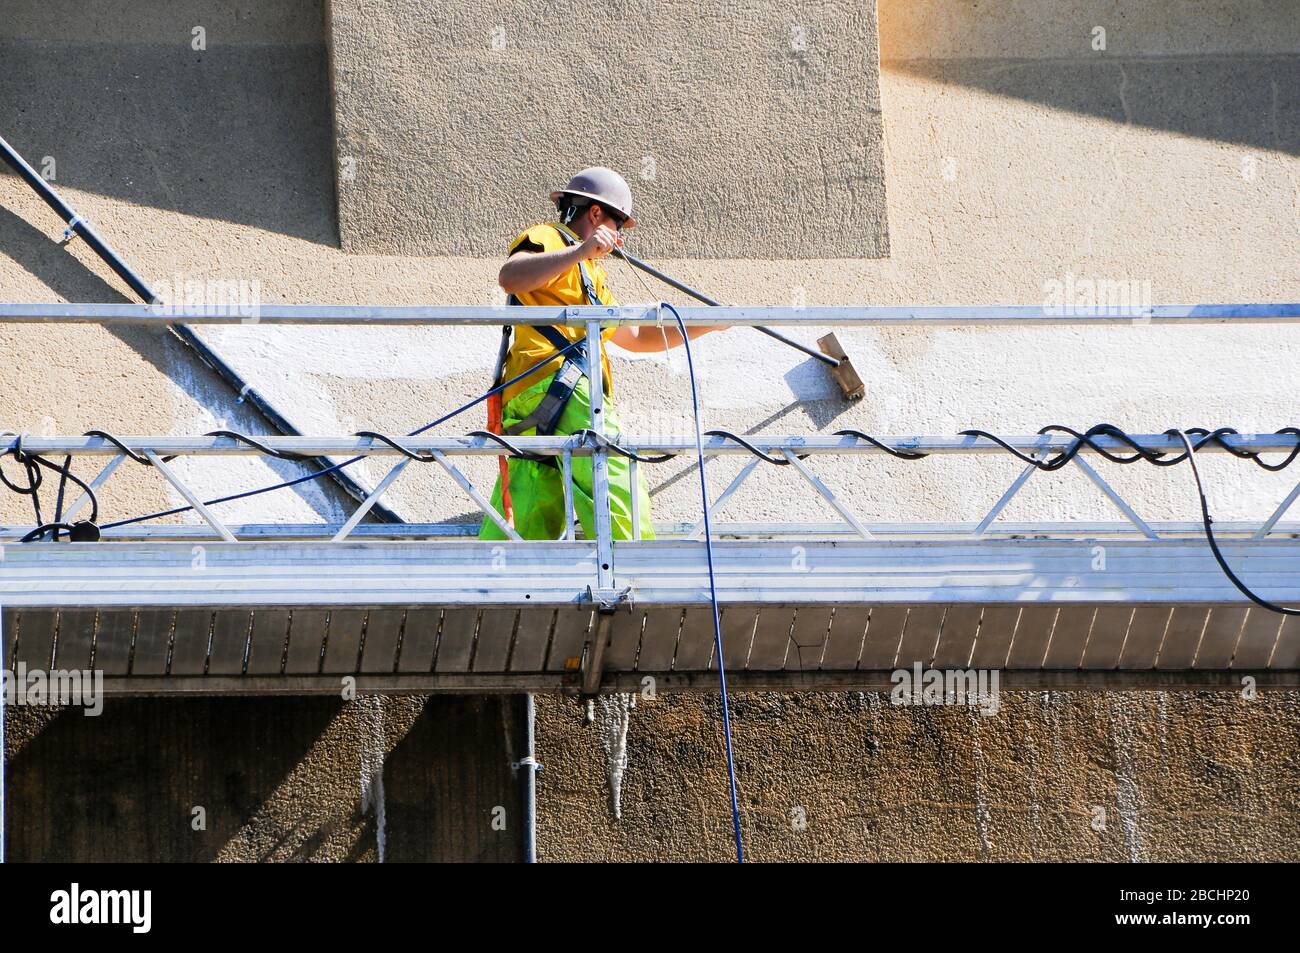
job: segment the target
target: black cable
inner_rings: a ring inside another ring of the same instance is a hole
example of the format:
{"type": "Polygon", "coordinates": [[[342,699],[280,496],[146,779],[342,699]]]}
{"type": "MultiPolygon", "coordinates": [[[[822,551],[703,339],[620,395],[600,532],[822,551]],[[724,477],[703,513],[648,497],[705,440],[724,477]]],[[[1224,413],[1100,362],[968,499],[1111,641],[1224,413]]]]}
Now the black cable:
{"type": "Polygon", "coordinates": [[[1222,553],[1212,528],[1213,521],[1209,509],[1207,499],[1191,441],[1182,430],[1168,430],[1164,434],[1179,437],[1186,448],[1186,459],[1190,463],[1197,487],[1207,541],[1215,558],[1224,574],[1240,592],[1257,605],[1280,614],[1300,616],[1300,609],[1281,606],[1264,599],[1250,590],[1231,568],[1222,553]]]}
{"type": "Polygon", "coordinates": [[[31,497],[36,527],[20,540],[27,543],[50,532],[54,541],[59,541],[61,531],[66,530],[75,541],[98,539],[99,529],[95,524],[99,509],[97,496],[91,486],[71,471],[72,454],[66,455],[62,465],[57,465],[23,448],[23,435],[17,435],[16,444],[0,453],[0,459],[11,454],[23,466],[28,481],[27,486],[20,486],[9,479],[0,467],[0,480],[14,492],[31,497]],[[70,481],[80,487],[88,496],[92,509],[90,519],[72,524],[63,521],[62,516],[67,484],[70,481]],[[42,467],[59,474],[59,479],[53,523],[45,523],[40,502],[40,489],[43,484],[42,467]]]}
{"type": "MultiPolygon", "coordinates": [[[[112,444],[123,454],[134,462],[144,466],[152,466],[152,462],[145,456],[131,449],[119,438],[107,431],[95,429],[86,431],[82,436],[102,438],[112,444]]],[[[167,462],[174,457],[165,457],[163,462],[167,462]]]]}
{"type": "Polygon", "coordinates": [[[213,437],[228,437],[235,441],[252,447],[269,456],[280,459],[295,462],[312,460],[317,458],[311,456],[288,451],[276,450],[266,445],[255,438],[237,431],[226,429],[221,429],[208,432],[204,436],[213,437]]]}
{"type": "MultiPolygon", "coordinates": [[[[67,454],[61,468],[60,477],[56,497],[54,520],[55,525],[63,525],[62,520],[65,494],[72,458],[72,454],[67,454]]],[[[56,543],[59,539],[59,529],[55,528],[52,539],[56,543]]]]}
{"type": "Polygon", "coordinates": [[[436,458],[431,454],[424,455],[411,451],[386,434],[374,431],[358,431],[352,436],[377,440],[395,450],[410,460],[422,463],[428,463],[435,462],[436,458]]]}
{"type": "Polygon", "coordinates": [[[538,462],[542,462],[552,458],[545,455],[537,454],[522,450],[518,446],[501,435],[484,430],[477,430],[466,433],[465,437],[476,437],[485,439],[495,443],[508,451],[508,455],[513,458],[538,462]]]}
{"type": "MultiPolygon", "coordinates": [[[[720,437],[733,441],[765,462],[778,466],[786,466],[790,464],[789,460],[783,457],[775,457],[761,450],[741,436],[725,430],[711,430],[703,432],[705,436],[720,437]]],[[[807,454],[800,455],[796,454],[797,459],[806,459],[807,454]]]]}
{"type": "Polygon", "coordinates": [[[910,460],[917,460],[925,458],[929,454],[918,452],[902,451],[889,446],[872,436],[856,429],[847,429],[834,432],[836,436],[850,436],[867,443],[899,459],[910,460]]]}
{"type": "Polygon", "coordinates": [[[1229,453],[1239,458],[1250,460],[1261,468],[1271,472],[1277,472],[1289,466],[1300,454],[1300,428],[1292,427],[1284,427],[1274,432],[1275,435],[1291,435],[1297,437],[1297,444],[1280,463],[1270,464],[1264,461],[1259,453],[1230,445],[1222,438],[1226,435],[1236,435],[1240,432],[1231,428],[1220,428],[1212,432],[1197,428],[1188,429],[1188,433],[1207,434],[1206,438],[1197,445],[1197,449],[1209,442],[1216,443],[1229,453]]]}
{"type": "Polygon", "coordinates": [[[604,435],[590,429],[583,429],[572,432],[574,436],[580,436],[585,439],[589,439],[623,457],[643,463],[663,463],[676,457],[677,453],[669,453],[653,456],[648,456],[640,454],[621,446],[604,435]]]}
{"type": "Polygon", "coordinates": [[[23,467],[27,482],[25,487],[14,482],[5,474],[2,466],[0,466],[0,482],[18,495],[31,495],[36,524],[44,523],[41,511],[39,497],[39,490],[43,482],[43,476],[38,466],[23,448],[23,435],[14,434],[17,438],[15,445],[0,454],[0,460],[11,453],[17,462],[23,467]]]}

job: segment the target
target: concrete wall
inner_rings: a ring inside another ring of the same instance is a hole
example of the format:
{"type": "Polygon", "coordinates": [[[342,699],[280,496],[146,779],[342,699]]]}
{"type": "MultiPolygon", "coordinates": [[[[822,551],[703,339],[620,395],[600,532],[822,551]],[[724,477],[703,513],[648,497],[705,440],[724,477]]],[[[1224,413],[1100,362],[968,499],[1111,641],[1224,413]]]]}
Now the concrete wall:
{"type": "MultiPolygon", "coordinates": [[[[1148,283],[1154,303],[1300,300],[1300,177],[1296,103],[1297,3],[1007,4],[879,2],[887,259],[838,249],[810,261],[776,235],[730,259],[658,258],[665,268],[729,301],[761,303],[1041,303],[1051,282],[1073,277],[1148,283]],[[1107,49],[1092,50],[1092,29],[1106,26],[1107,49]]],[[[1296,857],[1295,692],[1246,701],[1234,695],[1015,696],[995,718],[893,707],[878,696],[748,697],[738,703],[737,744],[750,838],[758,857],[1296,857]],[[796,837],[788,818],[802,806],[809,829],[796,837]],[[1091,828],[1094,807],[1106,810],[1106,832],[1091,828]]],[[[422,257],[418,245],[365,256],[336,249],[323,30],[309,31],[300,3],[231,7],[226,29],[247,25],[245,39],[190,52],[193,6],[117,5],[95,31],[68,7],[23,2],[0,29],[5,62],[24,62],[45,88],[0,78],[0,113],[18,118],[1,132],[34,160],[55,154],[64,194],[149,276],[259,280],[264,301],[485,304],[495,299],[496,247],[542,210],[529,199],[482,222],[484,257],[422,257]],[[137,31],[151,48],[124,60],[113,97],[96,91],[95,110],[75,105],[89,77],[39,63],[47,26],[88,62],[114,64],[120,35],[137,31]],[[270,136],[265,159],[241,142],[233,95],[295,132],[270,136]],[[205,166],[225,147],[242,157],[212,187],[205,166]],[[138,122],[153,114],[184,124],[181,140],[138,122]],[[128,87],[124,78],[141,70],[164,81],[128,87]],[[287,117],[279,100],[285,89],[304,91],[287,117]]],[[[699,347],[707,424],[742,430],[948,433],[974,424],[1008,432],[1105,420],[1136,429],[1222,424],[1264,431],[1295,423],[1294,374],[1300,331],[1211,329],[1178,332],[1139,325],[1105,331],[865,331],[841,335],[869,384],[865,402],[846,409],[818,368],[747,330],[707,337],[699,347]]],[[[621,822],[609,820],[604,737],[616,741],[617,710],[587,726],[572,701],[543,700],[540,718],[542,849],[544,857],[724,857],[726,830],[715,699],[689,697],[642,704],[631,714],[621,822]]],[[[205,331],[259,388],[278,397],[307,430],[410,429],[481,390],[495,352],[494,332],[346,332],[256,328],[205,331]]],[[[257,421],[163,334],[0,326],[0,428],[75,432],[96,425],[125,432],[201,432],[220,420],[258,430],[257,421]]],[[[818,470],[868,518],[944,520],[981,516],[1017,470],[1011,462],[871,463],[818,470]]],[[[14,178],[0,175],[0,296],[13,301],[113,300],[125,290],[78,244],[58,249],[59,222],[14,178]]],[[[685,363],[680,354],[617,359],[617,401],[629,431],[683,431],[687,425],[685,363]]],[[[292,803],[230,811],[232,832],[260,817],[287,843],[303,843],[360,804],[360,777],[349,768],[292,803]]],[[[1295,480],[1220,458],[1204,464],[1216,517],[1264,516],[1295,480]]],[[[1080,476],[1033,479],[1006,518],[1113,518],[1109,506],[1080,476]]],[[[1103,472],[1150,518],[1196,518],[1188,473],[1108,466],[1103,472]]],[[[733,502],[735,517],[828,516],[783,473],[769,472],[733,502]]],[[[394,504],[414,518],[472,515],[430,472],[399,482],[394,504]]],[[[230,508],[232,519],[287,519],[342,511],[328,487],[230,508]]],[[[359,747],[360,717],[342,712],[326,724],[319,703],[285,700],[278,711],[304,725],[293,743],[305,751],[334,724],[359,747]]],[[[496,202],[565,175],[577,157],[541,151],[512,166],[496,202]]],[[[682,464],[654,470],[656,517],[693,517],[697,493],[682,464]]],[[[137,473],[105,494],[105,509],[122,516],[175,499],[154,475],[137,473]]],[[[122,750],[121,724],[144,725],[160,703],[119,702],[121,722],[84,720],[78,744],[122,750]]],[[[188,471],[203,489],[256,485],[278,469],[254,463],[188,471]]],[[[40,772],[24,791],[47,790],[74,768],[19,755],[14,774],[40,772]]],[[[360,19],[376,48],[398,49],[413,20],[360,19]]],[[[42,829],[67,809],[31,799],[9,824],[42,829]]],[[[812,31],[830,63],[849,55],[854,35],[812,31]]],[[[610,273],[624,301],[657,297],[617,264],[610,273]]],[[[261,793],[287,755],[262,768],[252,753],[239,766],[261,793]]],[[[635,182],[651,221],[677,214],[663,197],[635,182]]],[[[258,857],[256,837],[230,834],[228,855],[258,857]]],[[[0,520],[30,519],[25,502],[3,496],[0,520]]],[[[736,112],[725,140],[743,140],[754,117],[736,112]]],[[[328,833],[341,857],[366,838],[328,833]]],[[[686,119],[665,115],[664,136],[685,137],[686,119]]],[[[672,36],[674,57],[698,54],[685,34],[672,36]]],[[[17,720],[39,734],[39,715],[18,710],[17,720]]],[[[714,487],[731,471],[709,467],[714,487]]]]}
{"type": "Polygon", "coordinates": [[[523,0],[501,0],[433,10],[421,0],[331,0],[341,238],[346,251],[496,256],[504,248],[497,223],[517,222],[519,230],[554,211],[546,196],[574,171],[597,163],[618,169],[637,186],[637,247],[648,253],[700,258],[879,256],[888,254],[874,9],[870,3],[822,0],[791,10],[779,4],[700,2],[696,0],[561,0],[541,5],[523,0]]]}

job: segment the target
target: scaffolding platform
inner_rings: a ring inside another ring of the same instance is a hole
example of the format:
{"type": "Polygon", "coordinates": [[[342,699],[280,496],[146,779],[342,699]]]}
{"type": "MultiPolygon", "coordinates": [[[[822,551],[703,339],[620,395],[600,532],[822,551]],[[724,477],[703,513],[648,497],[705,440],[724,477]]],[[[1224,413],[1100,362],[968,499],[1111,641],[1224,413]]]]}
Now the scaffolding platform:
{"type": "MultiPolygon", "coordinates": [[[[1,586],[10,668],[103,670],[108,691],[139,693],[340,692],[342,676],[355,676],[362,691],[603,691],[639,689],[648,675],[659,690],[717,687],[707,573],[701,544],[689,541],[615,542],[618,589],[604,606],[595,591],[597,548],[590,542],[457,543],[407,541],[275,543],[205,542],[199,569],[190,543],[74,543],[7,547],[1,586]]],[[[787,543],[727,540],[714,544],[726,666],[735,688],[868,688],[884,686],[897,668],[999,669],[1006,688],[1212,686],[1235,684],[1248,672],[1273,685],[1300,683],[1300,623],[1248,604],[1221,574],[1202,541],[1109,540],[1105,572],[1097,572],[1094,540],[999,540],[972,541],[842,541],[787,543]]],[[[1288,591],[1300,577],[1300,540],[1225,543],[1225,554],[1266,593],[1288,591]]]]}
{"type": "MultiPolygon", "coordinates": [[[[99,542],[23,541],[36,526],[0,526],[0,592],[6,668],[103,671],[109,692],[148,694],[377,691],[388,692],[572,692],[716,690],[718,668],[702,522],[658,526],[655,540],[615,540],[609,520],[607,462],[613,452],[632,456],[631,469],[666,454],[694,457],[695,435],[605,438],[600,381],[592,381],[592,430],[571,436],[513,438],[517,452],[552,457],[566,478],[567,527],[559,540],[523,541],[495,512],[457,463],[464,456],[501,456],[503,447],[481,435],[408,437],[0,436],[0,454],[59,457],[100,467],[61,519],[84,518],[94,492],[131,472],[163,480],[197,515],[190,524],[110,523],[99,542]],[[173,458],[263,455],[308,460],[356,455],[388,457],[393,467],[343,523],[230,525],[171,465],[173,458]],[[412,463],[434,467],[504,531],[503,542],[478,542],[473,524],[370,524],[365,517],[412,463]],[[572,518],[571,464],[582,455],[592,458],[595,533],[584,539],[572,518]]],[[[712,500],[715,565],[725,667],[732,687],[755,690],[863,690],[889,687],[899,669],[987,669],[1001,672],[1003,689],[1239,688],[1248,676],[1261,686],[1300,686],[1300,622],[1252,603],[1216,565],[1201,523],[1146,520],[1089,464],[1107,453],[1179,454],[1185,446],[1170,433],[1094,438],[1086,444],[1056,432],[1012,436],[756,434],[706,437],[705,458],[738,455],[749,459],[712,500]],[[882,522],[860,512],[816,471],[825,455],[1000,455],[1018,453],[1023,467],[983,516],[959,523],[882,522]],[[1065,452],[1121,517],[1115,522],[1008,523],[1000,515],[1047,459],[1065,452]],[[788,467],[839,519],[830,523],[726,521],[721,514],[740,486],[768,465],[788,467]]],[[[1157,307],[1135,317],[1100,314],[1057,318],[1040,309],[685,308],[687,323],[795,325],[952,325],[1296,323],[1297,305],[1157,307]]],[[[1300,602],[1300,524],[1283,520],[1300,493],[1299,484],[1270,513],[1252,521],[1213,524],[1227,561],[1264,600],[1300,602]]],[[[505,308],[392,309],[288,306],[265,309],[261,321],[294,324],[501,324],[505,308]]],[[[0,320],[248,323],[240,319],[135,306],[3,306],[0,320]]],[[[582,324],[593,348],[604,324],[657,322],[657,308],[508,309],[511,322],[582,324]]],[[[1296,434],[1223,434],[1196,453],[1293,453],[1296,434]]]]}

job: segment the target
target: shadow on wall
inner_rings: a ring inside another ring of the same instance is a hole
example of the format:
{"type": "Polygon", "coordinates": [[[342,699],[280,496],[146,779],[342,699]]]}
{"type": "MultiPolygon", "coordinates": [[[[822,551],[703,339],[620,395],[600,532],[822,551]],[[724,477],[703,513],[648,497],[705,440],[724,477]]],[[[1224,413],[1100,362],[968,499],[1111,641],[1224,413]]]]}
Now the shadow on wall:
{"type": "Polygon", "coordinates": [[[87,718],[80,709],[15,708],[13,736],[28,739],[19,745],[10,739],[7,860],[22,862],[374,861],[385,843],[385,861],[518,861],[521,851],[520,791],[512,762],[522,756],[519,696],[432,696],[422,702],[416,718],[383,760],[383,783],[366,804],[361,775],[369,730],[354,704],[332,697],[107,698],[100,716],[87,718]],[[206,829],[195,830],[192,822],[196,808],[203,807],[206,829]]]}
{"type": "MultiPolygon", "coordinates": [[[[272,433],[268,423],[249,405],[239,403],[233,391],[201,362],[166,328],[131,325],[106,325],[102,328],[125,344],[216,420],[226,420],[228,425],[249,433],[272,433]]],[[[0,258],[9,258],[68,302],[136,303],[33,225],[0,206],[0,258]]],[[[347,500],[329,480],[321,479],[291,489],[323,519],[339,519],[338,503],[347,500]]],[[[101,408],[106,416],[93,422],[95,426],[114,429],[119,419],[129,425],[133,408],[128,404],[101,408]],[[126,418],[108,416],[121,412],[126,418]]],[[[305,471],[301,464],[267,458],[265,463],[281,481],[300,477],[305,471]]]]}
{"type": "Polygon", "coordinates": [[[514,763],[522,757],[522,696],[482,696],[430,695],[414,724],[390,752],[384,765],[384,795],[386,803],[386,862],[511,862],[519,860],[522,852],[521,794],[514,763]]]}
{"type": "Polygon", "coordinates": [[[1193,137],[1300,155],[1300,56],[1238,57],[1191,57],[1115,57],[1094,61],[1024,60],[913,60],[886,65],[941,83],[974,87],[995,95],[1032,101],[1051,108],[1098,116],[1122,124],[1131,124],[1193,137]]]}
{"type": "Polygon", "coordinates": [[[6,0],[5,18],[14,17],[14,25],[0,24],[0,133],[39,170],[47,156],[56,160],[56,185],[90,191],[135,204],[240,224],[332,245],[337,243],[327,60],[321,2],[302,3],[297,17],[316,18],[317,27],[296,37],[282,28],[273,42],[230,42],[236,11],[208,11],[204,17],[184,5],[148,1],[119,7],[111,31],[99,36],[86,29],[82,6],[31,4],[26,0],[6,0]],[[205,51],[192,49],[194,23],[209,23],[205,51]]]}
{"type": "Polygon", "coordinates": [[[920,76],[937,84],[962,86],[1055,109],[1192,137],[1300,155],[1300,32],[1284,4],[1210,2],[1196,6],[1165,2],[1124,10],[1098,2],[1063,5],[1032,0],[1007,11],[993,11],[970,2],[935,3],[930,0],[880,0],[882,69],[920,76]],[[1097,23],[1106,25],[1105,49],[1095,49],[1097,23]]]}
{"type": "MultiPolygon", "coordinates": [[[[50,862],[203,862],[218,859],[224,847],[256,818],[260,809],[296,770],[343,705],[332,698],[262,698],[256,699],[108,699],[100,716],[87,718],[78,708],[62,709],[18,751],[9,765],[8,860],[50,862]],[[193,830],[194,808],[203,808],[206,830],[193,830]]],[[[318,814],[281,818],[275,831],[244,832],[261,850],[238,860],[312,859],[325,839],[343,825],[352,825],[360,842],[367,824],[358,816],[332,814],[330,798],[319,797],[313,805],[318,814]]],[[[20,710],[16,717],[35,716],[30,710],[20,710]]]]}

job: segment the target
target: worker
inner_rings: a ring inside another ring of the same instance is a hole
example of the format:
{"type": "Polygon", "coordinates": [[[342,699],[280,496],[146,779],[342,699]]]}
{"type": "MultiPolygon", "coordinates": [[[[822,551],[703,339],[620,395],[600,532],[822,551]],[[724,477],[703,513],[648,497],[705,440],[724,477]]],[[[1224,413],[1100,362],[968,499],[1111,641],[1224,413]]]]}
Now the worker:
{"type": "MultiPolygon", "coordinates": [[[[536,306],[617,305],[601,261],[623,242],[623,231],[634,227],[631,190],[622,176],[609,168],[592,167],[575,174],[566,187],[550,193],[559,221],[531,226],[510,243],[498,280],[511,305],[536,306]]],[[[502,391],[498,412],[489,408],[490,428],[505,435],[568,435],[591,427],[585,343],[502,391]]],[[[566,532],[563,475],[556,458],[539,461],[511,458],[503,464],[490,503],[524,539],[557,539],[566,532]]],[[[494,384],[516,377],[587,334],[584,326],[516,326],[494,384]]],[[[683,343],[677,329],[627,326],[602,330],[599,363],[603,383],[605,435],[613,439],[622,428],[611,398],[614,391],[606,341],[633,352],[650,352],[683,343]]],[[[612,453],[608,455],[609,501],[614,539],[633,539],[632,492],[637,492],[641,539],[654,538],[649,499],[641,473],[633,489],[628,458],[612,453]]],[[[594,538],[591,456],[572,457],[573,507],[586,535],[594,538]]],[[[496,522],[485,518],[479,534],[481,539],[507,539],[496,522]]],[[[687,331],[693,339],[716,328],[696,327],[687,331]]]]}

